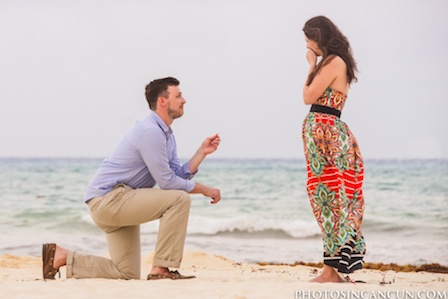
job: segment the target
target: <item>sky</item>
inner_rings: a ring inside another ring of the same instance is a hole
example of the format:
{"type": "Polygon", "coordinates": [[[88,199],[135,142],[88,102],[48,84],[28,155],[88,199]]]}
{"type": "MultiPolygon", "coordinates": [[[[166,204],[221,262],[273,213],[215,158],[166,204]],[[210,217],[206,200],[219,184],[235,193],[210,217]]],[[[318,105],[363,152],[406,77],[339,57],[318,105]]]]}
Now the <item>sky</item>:
{"type": "Polygon", "coordinates": [[[222,139],[220,149],[212,156],[219,158],[304,158],[301,131],[302,122],[310,107],[303,104],[302,89],[308,68],[305,56],[306,50],[302,26],[310,18],[320,14],[329,17],[349,39],[359,69],[358,82],[351,86],[342,118],[356,136],[365,159],[448,158],[448,137],[447,128],[448,98],[444,91],[448,81],[448,22],[446,18],[448,2],[444,0],[382,0],[370,1],[348,0],[329,1],[325,0],[302,1],[296,0],[152,0],[107,0],[41,1],[0,0],[0,157],[107,157],[136,120],[146,117],[149,111],[144,94],[144,86],[155,78],[174,76],[181,81],[180,87],[186,100],[185,114],[172,125],[177,140],[179,157],[190,158],[207,136],[219,133],[222,139]]]}

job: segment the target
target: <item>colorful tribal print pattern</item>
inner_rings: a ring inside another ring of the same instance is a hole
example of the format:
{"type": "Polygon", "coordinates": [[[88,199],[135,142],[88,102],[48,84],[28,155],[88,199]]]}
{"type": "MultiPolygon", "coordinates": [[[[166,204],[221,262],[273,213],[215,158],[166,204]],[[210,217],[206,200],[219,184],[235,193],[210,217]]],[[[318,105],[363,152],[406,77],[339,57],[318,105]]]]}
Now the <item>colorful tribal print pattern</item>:
{"type": "MultiPolygon", "coordinates": [[[[313,212],[322,232],[324,247],[324,263],[335,268],[342,273],[350,273],[358,269],[362,268],[365,251],[365,243],[360,228],[364,211],[364,202],[362,188],[364,173],[363,162],[361,154],[355,138],[346,124],[336,116],[317,112],[310,112],[304,120],[302,134],[307,165],[307,189],[313,212]]],[[[317,103],[340,110],[344,106],[346,95],[329,87],[317,103]]]]}
{"type": "Polygon", "coordinates": [[[342,111],[343,108],[347,97],[345,94],[329,87],[325,91],[323,95],[317,100],[316,104],[329,107],[342,111]]]}

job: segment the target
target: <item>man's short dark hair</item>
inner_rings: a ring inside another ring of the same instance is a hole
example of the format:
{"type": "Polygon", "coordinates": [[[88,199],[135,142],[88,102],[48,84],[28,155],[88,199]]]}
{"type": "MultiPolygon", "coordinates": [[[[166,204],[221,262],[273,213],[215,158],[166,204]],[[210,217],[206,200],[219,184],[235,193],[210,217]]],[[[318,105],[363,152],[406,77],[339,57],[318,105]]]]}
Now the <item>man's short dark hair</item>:
{"type": "Polygon", "coordinates": [[[157,101],[160,96],[167,98],[169,96],[168,91],[168,86],[177,86],[181,83],[176,78],[172,77],[165,77],[167,78],[156,79],[150,82],[145,88],[145,93],[146,99],[151,110],[156,110],[157,105],[157,101]]]}

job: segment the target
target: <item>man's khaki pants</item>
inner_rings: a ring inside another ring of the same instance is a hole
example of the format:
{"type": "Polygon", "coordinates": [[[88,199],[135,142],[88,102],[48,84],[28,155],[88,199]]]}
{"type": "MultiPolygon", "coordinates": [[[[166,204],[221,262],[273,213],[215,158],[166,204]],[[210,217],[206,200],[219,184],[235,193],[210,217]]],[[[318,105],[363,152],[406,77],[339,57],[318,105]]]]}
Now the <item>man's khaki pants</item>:
{"type": "Polygon", "coordinates": [[[187,192],[179,190],[163,190],[150,188],[146,189],[133,189],[125,185],[119,184],[106,195],[92,199],[88,203],[91,215],[95,223],[106,233],[108,246],[111,259],[86,254],[78,252],[68,251],[67,262],[67,278],[85,278],[140,279],[141,259],[140,224],[160,218],[159,229],[154,257],[153,266],[166,267],[179,267],[182,259],[191,200],[187,192]]]}

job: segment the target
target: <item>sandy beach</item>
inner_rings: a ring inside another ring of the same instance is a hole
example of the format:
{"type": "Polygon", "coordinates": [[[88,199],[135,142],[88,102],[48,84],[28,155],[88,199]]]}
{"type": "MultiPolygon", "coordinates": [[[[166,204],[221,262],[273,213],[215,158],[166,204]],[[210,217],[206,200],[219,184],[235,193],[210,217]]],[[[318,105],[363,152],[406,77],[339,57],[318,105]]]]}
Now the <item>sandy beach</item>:
{"type": "Polygon", "coordinates": [[[0,287],[2,298],[48,298],[52,297],[71,298],[224,298],[239,299],[262,298],[354,298],[358,295],[362,298],[378,298],[382,293],[389,298],[446,298],[448,287],[448,274],[421,272],[403,272],[368,270],[360,270],[350,276],[354,280],[360,280],[364,282],[337,284],[333,283],[325,284],[312,283],[308,282],[319,273],[319,269],[305,266],[269,265],[238,263],[221,256],[211,255],[204,252],[186,252],[180,272],[187,275],[196,275],[197,279],[173,281],[169,280],[149,281],[144,279],[151,265],[152,253],[142,260],[142,280],[72,279],[65,279],[65,267],[61,268],[61,279],[43,281],[41,271],[42,263],[40,257],[3,254],[0,258],[0,287]]]}

